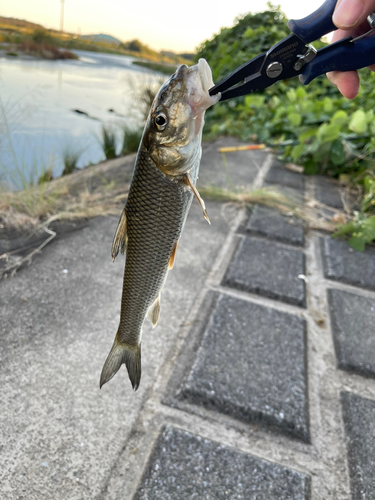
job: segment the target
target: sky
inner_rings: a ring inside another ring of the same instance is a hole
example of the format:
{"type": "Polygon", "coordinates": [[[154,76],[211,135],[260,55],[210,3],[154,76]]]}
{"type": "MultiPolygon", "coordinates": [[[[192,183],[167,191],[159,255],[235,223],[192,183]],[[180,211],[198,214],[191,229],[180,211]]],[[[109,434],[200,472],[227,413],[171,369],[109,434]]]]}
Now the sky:
{"type": "MultiPolygon", "coordinates": [[[[64,31],[81,34],[107,33],[125,41],[137,38],[156,50],[172,50],[176,52],[192,52],[201,43],[220,31],[220,27],[231,27],[236,16],[250,12],[256,13],[267,9],[267,0],[233,0],[212,2],[208,0],[189,0],[185,2],[180,0],[64,0],[64,31]]],[[[49,29],[60,29],[61,0],[0,0],[0,15],[22,19],[41,24],[49,29]]],[[[274,0],[274,4],[279,5],[289,19],[300,19],[314,11],[322,4],[324,0],[312,0],[305,2],[298,0],[274,0]]]]}

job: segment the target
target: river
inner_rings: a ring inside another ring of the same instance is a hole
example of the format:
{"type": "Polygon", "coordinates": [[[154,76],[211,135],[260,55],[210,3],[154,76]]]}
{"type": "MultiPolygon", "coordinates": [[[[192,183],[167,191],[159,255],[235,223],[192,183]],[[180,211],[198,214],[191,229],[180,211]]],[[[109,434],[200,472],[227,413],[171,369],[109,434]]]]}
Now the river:
{"type": "Polygon", "coordinates": [[[132,126],[141,124],[142,120],[136,101],[137,92],[148,84],[160,85],[163,76],[131,64],[134,59],[129,57],[82,51],[74,51],[80,60],[66,60],[56,61],[2,57],[0,61],[0,182],[20,188],[23,182],[36,181],[44,170],[52,166],[54,177],[62,174],[64,152],[80,153],[77,166],[80,168],[103,161],[104,157],[100,142],[102,123],[111,126],[118,134],[118,150],[120,146],[120,130],[123,125],[132,126]]]}

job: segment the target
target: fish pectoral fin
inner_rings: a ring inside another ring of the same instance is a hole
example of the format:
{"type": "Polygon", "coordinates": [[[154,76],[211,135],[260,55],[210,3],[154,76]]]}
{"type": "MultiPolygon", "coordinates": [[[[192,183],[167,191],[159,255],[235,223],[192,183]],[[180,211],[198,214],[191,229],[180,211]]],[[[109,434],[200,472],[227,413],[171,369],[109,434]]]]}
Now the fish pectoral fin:
{"type": "Polygon", "coordinates": [[[178,242],[179,241],[178,239],[174,246],[172,252],[169,262],[168,267],[169,270],[171,270],[174,266],[175,259],[177,250],[178,242]]]}
{"type": "Polygon", "coordinates": [[[112,246],[112,249],[111,253],[113,262],[117,256],[119,251],[121,251],[121,255],[125,253],[127,244],[127,220],[126,213],[124,208],[120,217],[119,221],[114,238],[112,246]]]}
{"type": "Polygon", "coordinates": [[[113,378],[120,368],[122,364],[125,364],[127,369],[129,378],[132,384],[133,390],[136,391],[139,387],[141,376],[141,345],[130,345],[122,343],[118,340],[116,335],[115,341],[102,369],[100,380],[100,388],[106,383],[113,378]]]}
{"type": "Polygon", "coordinates": [[[159,295],[149,309],[147,313],[147,316],[150,320],[152,324],[153,328],[155,328],[158,322],[160,313],[160,293],[159,295]]]}
{"type": "Polygon", "coordinates": [[[204,217],[210,225],[210,220],[206,211],[206,209],[204,201],[201,197],[199,193],[191,180],[188,174],[185,174],[183,178],[183,182],[190,187],[202,209],[204,217]]]}

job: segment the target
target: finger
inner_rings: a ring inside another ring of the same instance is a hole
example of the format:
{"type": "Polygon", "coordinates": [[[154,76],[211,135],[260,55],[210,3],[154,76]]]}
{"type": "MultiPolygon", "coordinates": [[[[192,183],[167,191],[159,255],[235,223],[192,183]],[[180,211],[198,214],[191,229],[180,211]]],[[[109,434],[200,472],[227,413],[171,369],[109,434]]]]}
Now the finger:
{"type": "Polygon", "coordinates": [[[375,0],[338,0],[332,19],[334,24],[339,28],[346,30],[360,25],[366,18],[370,14],[375,10],[375,0]]]}
{"type": "Polygon", "coordinates": [[[345,98],[350,99],[354,99],[357,95],[359,91],[360,82],[359,81],[359,77],[356,71],[343,72],[334,71],[327,73],[327,78],[338,88],[340,92],[345,98]]]}

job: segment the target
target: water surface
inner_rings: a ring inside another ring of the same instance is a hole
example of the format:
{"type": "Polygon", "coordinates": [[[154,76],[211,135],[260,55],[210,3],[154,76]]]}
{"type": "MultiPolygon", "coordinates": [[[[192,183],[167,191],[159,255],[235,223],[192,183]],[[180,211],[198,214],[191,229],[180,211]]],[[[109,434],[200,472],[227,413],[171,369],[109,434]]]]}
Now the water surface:
{"type": "Polygon", "coordinates": [[[153,83],[160,86],[161,76],[142,68],[138,68],[131,64],[134,58],[121,56],[81,51],[74,51],[80,60],[49,61],[45,60],[31,60],[0,58],[0,181],[13,183],[19,188],[22,176],[28,181],[37,179],[42,171],[53,165],[53,176],[61,175],[63,168],[62,158],[65,150],[81,152],[78,164],[79,168],[101,161],[105,157],[98,141],[103,123],[115,127],[119,134],[118,149],[120,148],[120,126],[124,124],[131,126],[143,122],[140,113],[137,109],[136,96],[138,89],[153,83]],[[88,114],[78,114],[73,110],[79,110],[88,114]]]}

